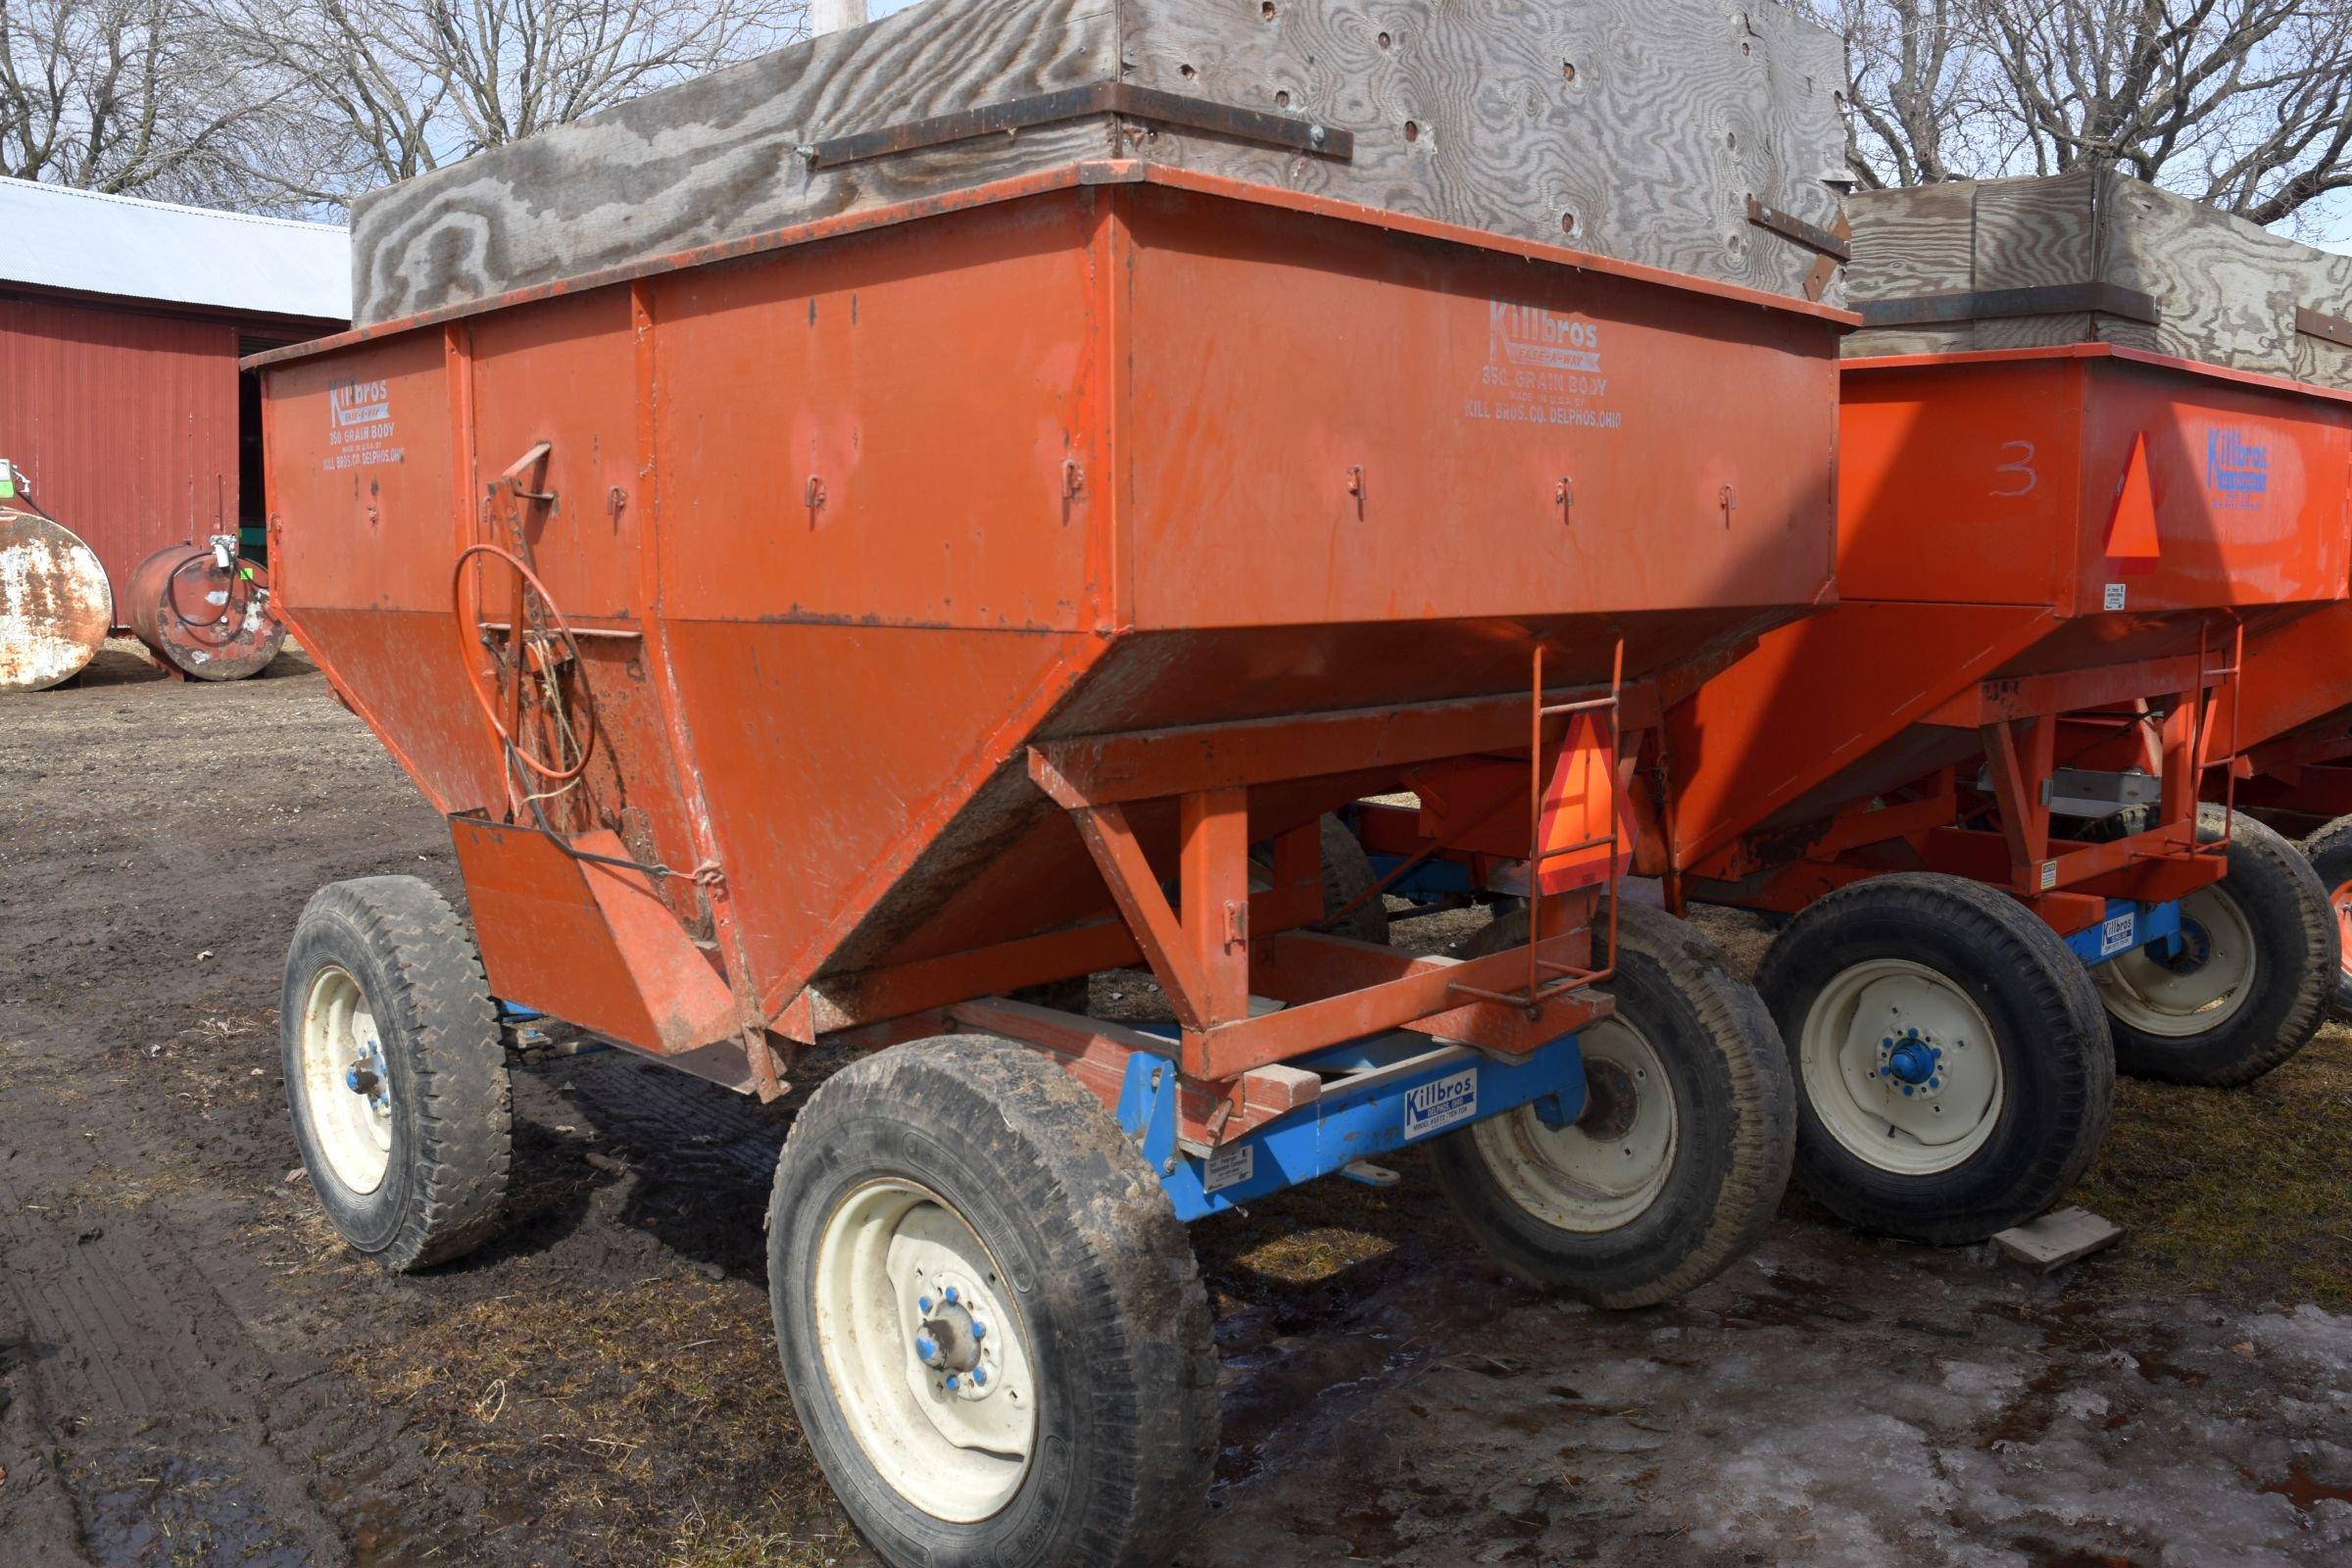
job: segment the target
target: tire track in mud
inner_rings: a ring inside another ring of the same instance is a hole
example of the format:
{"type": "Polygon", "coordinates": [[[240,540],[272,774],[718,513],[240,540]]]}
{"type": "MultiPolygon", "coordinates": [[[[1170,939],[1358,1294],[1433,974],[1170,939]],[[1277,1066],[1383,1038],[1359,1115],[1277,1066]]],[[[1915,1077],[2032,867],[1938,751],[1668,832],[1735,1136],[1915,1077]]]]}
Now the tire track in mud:
{"type": "MultiPolygon", "coordinates": [[[[17,1374],[47,1420],[54,1443],[52,1480],[71,1498],[77,1539],[39,1546],[59,1559],[108,1567],[153,1561],[168,1548],[173,1562],[281,1568],[342,1561],[338,1533],[313,1500],[306,1480],[277,1455],[248,1386],[290,1370],[246,1337],[237,1305],[220,1291],[175,1237],[169,1200],[132,1209],[73,1200],[33,1203],[14,1176],[0,1179],[0,1246],[6,1250],[6,1281],[23,1328],[17,1374]]],[[[52,1122],[22,1145],[52,1177],[72,1159],[74,1140],[52,1122]]]]}

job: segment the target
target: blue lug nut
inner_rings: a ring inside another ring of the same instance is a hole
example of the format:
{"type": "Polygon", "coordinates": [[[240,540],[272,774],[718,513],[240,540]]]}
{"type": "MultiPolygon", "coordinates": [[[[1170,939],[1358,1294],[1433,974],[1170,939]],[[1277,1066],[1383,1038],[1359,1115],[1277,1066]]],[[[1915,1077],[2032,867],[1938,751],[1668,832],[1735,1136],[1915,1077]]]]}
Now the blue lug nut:
{"type": "Polygon", "coordinates": [[[985,1386],[987,1379],[987,1373],[984,1367],[974,1368],[971,1375],[975,1386],[985,1386]]]}
{"type": "Polygon", "coordinates": [[[930,1313],[933,1309],[932,1299],[927,1296],[918,1298],[918,1310],[926,1314],[930,1313]]]}
{"type": "Polygon", "coordinates": [[[952,1304],[957,1301],[957,1289],[951,1285],[946,1288],[944,1293],[946,1301],[952,1304]]]}
{"type": "Polygon", "coordinates": [[[958,1388],[958,1378],[956,1374],[950,1373],[946,1379],[946,1388],[952,1392],[958,1388]]]}
{"type": "Polygon", "coordinates": [[[974,1319],[971,1325],[971,1333],[975,1342],[984,1339],[987,1331],[985,1323],[974,1319]]]}
{"type": "Polygon", "coordinates": [[[933,1360],[938,1354],[937,1346],[928,1336],[918,1336],[913,1344],[919,1358],[926,1362],[933,1360]]]}

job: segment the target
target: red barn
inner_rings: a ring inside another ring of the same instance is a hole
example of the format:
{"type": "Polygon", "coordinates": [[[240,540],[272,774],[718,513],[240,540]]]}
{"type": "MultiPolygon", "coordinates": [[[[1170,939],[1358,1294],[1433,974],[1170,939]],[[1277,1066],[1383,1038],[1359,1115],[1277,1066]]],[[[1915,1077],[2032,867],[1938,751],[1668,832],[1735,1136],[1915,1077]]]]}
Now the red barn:
{"type": "Polygon", "coordinates": [[[243,216],[0,177],[0,457],[21,468],[31,503],[88,542],[108,569],[122,622],[129,571],[158,547],[241,529],[250,551],[259,551],[263,514],[258,377],[238,371],[238,356],[341,330],[349,316],[349,234],[340,226],[243,216]]]}

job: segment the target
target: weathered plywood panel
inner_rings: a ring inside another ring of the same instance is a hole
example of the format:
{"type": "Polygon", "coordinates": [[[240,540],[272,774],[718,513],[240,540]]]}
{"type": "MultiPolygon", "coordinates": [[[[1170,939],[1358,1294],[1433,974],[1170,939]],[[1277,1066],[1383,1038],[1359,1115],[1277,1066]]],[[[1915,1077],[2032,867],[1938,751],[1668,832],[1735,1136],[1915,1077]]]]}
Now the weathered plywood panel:
{"type": "Polygon", "coordinates": [[[927,0],[881,22],[796,46],[364,198],[354,207],[355,312],[362,325],[613,269],[641,267],[682,250],[1116,153],[1790,294],[1838,298],[1836,270],[1815,250],[1746,220],[1750,196],[1827,229],[1836,223],[1842,58],[1838,40],[1771,0],[927,0]],[[1116,82],[1353,131],[1353,158],[1344,161],[1106,114],[816,170],[801,153],[810,143],[1065,89],[1116,82]]]}
{"type": "Polygon", "coordinates": [[[1548,0],[1494,0],[1473,7],[1405,0],[1148,0],[1131,8],[1122,55],[1138,84],[1315,119],[1354,134],[1351,161],[1317,160],[1177,128],[1148,133],[1144,155],[1183,166],[1790,294],[1804,291],[1820,253],[1748,222],[1750,194],[1826,229],[1839,221],[1839,200],[1823,178],[1836,172],[1842,137],[1835,95],[1843,82],[1838,40],[1773,5],[1683,0],[1567,6],[1548,0]]]}
{"type": "Polygon", "coordinates": [[[797,150],[806,142],[1107,79],[1116,71],[1117,33],[1114,0],[930,0],[876,23],[784,49],[361,198],[353,207],[354,316],[361,325],[651,260],[674,252],[1110,152],[1108,125],[1101,118],[812,172],[797,150]]]}
{"type": "Polygon", "coordinates": [[[1847,339],[1848,357],[2104,341],[2250,371],[2352,390],[2352,350],[2297,332],[2298,308],[2352,318],[2352,259],[2327,255],[2198,203],[2109,172],[2074,172],[2050,178],[1967,182],[1855,196],[1848,205],[1854,231],[1849,296],[1863,309],[1941,295],[1970,296],[1976,311],[1965,319],[1932,324],[1879,324],[1847,339]],[[1995,295],[2096,284],[2148,297],[2157,319],[2113,310],[2057,308],[2025,315],[1996,308],[1995,295]]]}
{"type": "Polygon", "coordinates": [[[1846,204],[1855,254],[1870,256],[1870,267],[1849,269],[1847,294],[1852,303],[1965,292],[1974,287],[1974,185],[1950,183],[1888,194],[1875,193],[1850,198],[1846,204]]]}
{"type": "MultiPolygon", "coordinates": [[[[2105,276],[2156,298],[2162,318],[2156,333],[2158,351],[2276,375],[2292,375],[2295,368],[2295,311],[2300,304],[2322,307],[2328,292],[2328,270],[2318,251],[2208,207],[2119,176],[2107,188],[2105,276]]],[[[2340,295],[2328,309],[2331,314],[2344,314],[2340,295]]]]}

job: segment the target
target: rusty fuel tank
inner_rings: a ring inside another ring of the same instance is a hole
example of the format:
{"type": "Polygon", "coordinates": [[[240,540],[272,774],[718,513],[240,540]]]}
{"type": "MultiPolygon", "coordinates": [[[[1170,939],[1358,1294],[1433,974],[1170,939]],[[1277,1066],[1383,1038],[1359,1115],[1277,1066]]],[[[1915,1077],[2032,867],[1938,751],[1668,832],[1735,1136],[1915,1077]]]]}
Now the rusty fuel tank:
{"type": "Polygon", "coordinates": [[[68,528],[39,514],[0,507],[0,693],[39,691],[58,685],[81,671],[102,645],[113,620],[113,603],[106,573],[95,553],[68,528]]]}
{"type": "Polygon", "coordinates": [[[287,632],[272,607],[266,568],[238,553],[233,536],[220,535],[205,544],[176,544],[155,551],[134,569],[126,583],[126,618],[141,642],[170,667],[196,679],[219,681],[246,678],[266,667],[278,653],[287,632]]]}

